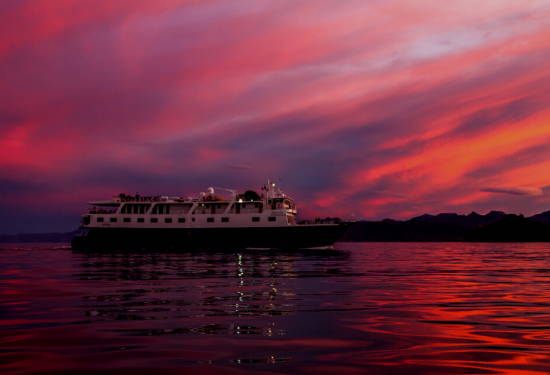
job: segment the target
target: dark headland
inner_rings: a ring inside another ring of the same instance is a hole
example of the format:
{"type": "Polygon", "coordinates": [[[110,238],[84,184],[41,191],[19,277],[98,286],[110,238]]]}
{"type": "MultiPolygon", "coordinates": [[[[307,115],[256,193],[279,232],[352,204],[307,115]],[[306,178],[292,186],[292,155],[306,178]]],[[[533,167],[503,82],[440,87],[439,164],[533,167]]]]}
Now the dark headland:
{"type": "MultiPolygon", "coordinates": [[[[528,217],[522,215],[510,214],[499,211],[492,211],[484,215],[473,212],[467,215],[462,215],[454,213],[443,213],[436,215],[426,214],[402,221],[390,219],[386,219],[379,221],[358,221],[352,224],[341,240],[348,242],[448,242],[460,241],[479,242],[550,242],[550,211],[545,212],[528,217]]],[[[0,235],[0,243],[35,242],[69,242],[77,231],[56,233],[27,233],[12,235],[0,235]]],[[[334,218],[327,218],[322,220],[334,221],[334,218]]]]}
{"type": "Polygon", "coordinates": [[[421,242],[426,241],[460,241],[483,242],[545,242],[550,241],[550,211],[545,212],[529,217],[496,211],[492,211],[485,215],[473,212],[467,215],[461,215],[453,213],[444,213],[436,215],[425,214],[405,221],[387,219],[380,221],[358,221],[351,226],[342,240],[347,241],[421,242]]]}

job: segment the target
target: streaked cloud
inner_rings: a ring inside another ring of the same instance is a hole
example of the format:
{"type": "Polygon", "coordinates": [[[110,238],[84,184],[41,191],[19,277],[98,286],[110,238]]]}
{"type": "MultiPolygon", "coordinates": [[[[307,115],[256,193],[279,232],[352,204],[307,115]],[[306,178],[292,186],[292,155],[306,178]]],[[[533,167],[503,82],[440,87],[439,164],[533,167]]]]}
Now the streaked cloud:
{"type": "Polygon", "coordinates": [[[549,208],[546,195],[516,187],[550,187],[550,70],[547,65],[550,54],[550,4],[545,0],[456,1],[442,6],[440,1],[321,0],[313,2],[246,0],[95,1],[93,6],[76,0],[6,1],[0,3],[0,78],[0,173],[9,207],[23,207],[24,214],[0,217],[7,231],[25,230],[25,214],[54,211],[75,221],[84,201],[124,190],[189,194],[209,186],[245,187],[260,186],[265,178],[276,179],[299,200],[303,214],[328,216],[354,214],[364,218],[405,217],[427,212],[500,210],[531,213],[549,208]]]}
{"type": "Polygon", "coordinates": [[[516,195],[539,196],[543,194],[543,190],[541,188],[533,187],[487,187],[480,190],[484,192],[496,193],[516,195]]]}

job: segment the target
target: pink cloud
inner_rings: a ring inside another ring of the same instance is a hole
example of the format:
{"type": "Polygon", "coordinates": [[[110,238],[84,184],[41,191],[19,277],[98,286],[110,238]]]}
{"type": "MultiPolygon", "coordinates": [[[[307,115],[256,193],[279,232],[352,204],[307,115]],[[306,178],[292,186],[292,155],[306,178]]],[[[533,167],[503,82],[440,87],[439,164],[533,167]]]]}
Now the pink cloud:
{"type": "Polygon", "coordinates": [[[550,153],[527,151],[542,148],[550,136],[548,107],[550,76],[547,66],[550,7],[543,0],[484,2],[464,1],[443,7],[435,0],[413,2],[259,1],[97,1],[92,8],[77,0],[13,2],[0,5],[0,19],[5,27],[0,39],[0,173],[7,182],[30,185],[45,182],[62,205],[64,184],[71,182],[76,190],[87,186],[150,187],[149,175],[168,189],[180,189],[173,176],[185,175],[193,188],[213,178],[236,184],[280,176],[308,214],[325,216],[352,212],[372,218],[451,209],[464,210],[496,205],[501,209],[536,211],[545,194],[517,196],[505,201],[481,188],[535,186],[542,189],[550,184],[547,172],[550,153]],[[248,169],[236,170],[229,165],[248,165],[248,169]]]}

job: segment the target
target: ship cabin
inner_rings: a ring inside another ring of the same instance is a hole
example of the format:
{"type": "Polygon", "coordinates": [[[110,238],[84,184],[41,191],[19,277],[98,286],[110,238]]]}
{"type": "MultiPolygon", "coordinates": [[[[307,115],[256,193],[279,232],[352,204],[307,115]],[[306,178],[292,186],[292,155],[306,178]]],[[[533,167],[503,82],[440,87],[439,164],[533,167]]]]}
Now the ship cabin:
{"type": "Polygon", "coordinates": [[[296,225],[296,207],[292,199],[284,194],[273,183],[263,187],[261,195],[251,190],[239,195],[234,192],[232,199],[224,199],[214,193],[214,189],[210,188],[198,198],[190,198],[159,196],[147,196],[120,194],[109,201],[98,201],[89,203],[91,207],[82,218],[82,228],[106,227],[127,228],[210,228],[233,227],[256,227],[296,225]]]}

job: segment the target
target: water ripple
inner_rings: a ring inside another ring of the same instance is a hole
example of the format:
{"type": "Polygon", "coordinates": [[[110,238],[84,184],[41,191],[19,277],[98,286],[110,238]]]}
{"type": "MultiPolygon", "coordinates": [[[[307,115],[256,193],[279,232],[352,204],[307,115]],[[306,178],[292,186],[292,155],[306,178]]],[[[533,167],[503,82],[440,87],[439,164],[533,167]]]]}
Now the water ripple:
{"type": "Polygon", "coordinates": [[[546,244],[378,243],[339,244],[336,251],[250,251],[238,250],[226,252],[102,252],[92,253],[73,252],[64,245],[18,245],[4,248],[0,254],[0,361],[6,374],[27,374],[97,372],[135,373],[136,369],[146,372],[179,373],[183,371],[209,373],[247,373],[252,372],[307,374],[319,373],[432,374],[505,374],[509,373],[546,374],[550,372],[550,252],[546,244]]]}

